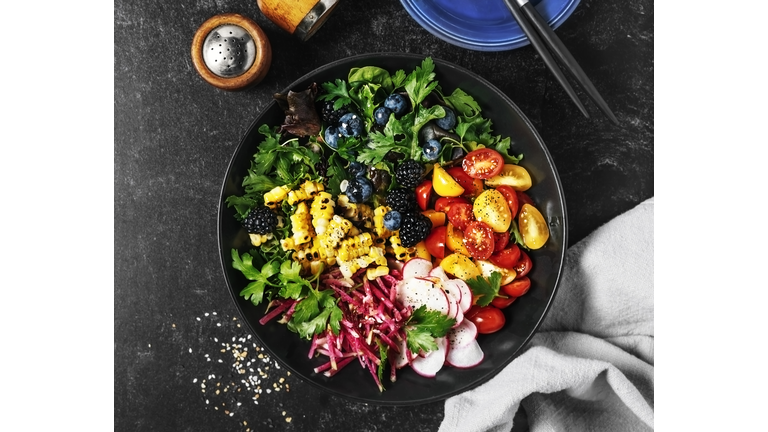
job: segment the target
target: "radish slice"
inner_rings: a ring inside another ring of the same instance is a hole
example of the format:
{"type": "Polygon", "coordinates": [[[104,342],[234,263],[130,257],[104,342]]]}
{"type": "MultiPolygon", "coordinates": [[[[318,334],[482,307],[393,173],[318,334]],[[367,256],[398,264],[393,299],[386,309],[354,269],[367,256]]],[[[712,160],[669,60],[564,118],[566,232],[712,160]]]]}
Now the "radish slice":
{"type": "Polygon", "coordinates": [[[473,301],[472,293],[468,285],[463,280],[459,279],[451,279],[443,282],[444,290],[452,292],[459,291],[460,293],[459,301],[462,312],[466,312],[472,305],[472,299],[473,301]]]}
{"type": "Polygon", "coordinates": [[[432,269],[433,267],[432,262],[426,259],[417,257],[413,258],[406,262],[402,269],[403,278],[404,280],[415,277],[427,277],[432,269]]]}
{"type": "Polygon", "coordinates": [[[445,281],[450,279],[442,267],[438,266],[433,268],[429,271],[428,277],[436,277],[442,280],[443,281],[445,281]]]}
{"type": "Polygon", "coordinates": [[[422,376],[431,378],[435,376],[445,363],[449,349],[449,345],[447,340],[444,336],[443,338],[437,338],[436,342],[438,346],[438,350],[429,352],[425,357],[416,357],[411,362],[411,366],[416,373],[422,376]]]}
{"type": "Polygon", "coordinates": [[[448,278],[447,278],[443,280],[442,279],[441,284],[442,288],[446,293],[449,297],[455,299],[458,304],[461,305],[463,294],[462,290],[459,288],[457,283],[453,282],[448,278]]]}
{"type": "Polygon", "coordinates": [[[446,363],[457,368],[470,368],[475,366],[482,362],[484,354],[476,340],[473,340],[465,346],[449,349],[446,358],[446,363]]]}
{"type": "Polygon", "coordinates": [[[409,363],[409,359],[407,354],[408,350],[405,339],[401,339],[398,344],[400,351],[396,356],[395,361],[395,366],[397,370],[401,368],[409,363]]]}
{"type": "Polygon", "coordinates": [[[396,295],[398,300],[405,306],[410,306],[414,309],[426,304],[427,309],[435,310],[447,315],[450,309],[448,298],[444,291],[434,285],[432,281],[426,279],[416,278],[412,278],[402,281],[398,286],[396,295]]]}
{"type": "Polygon", "coordinates": [[[476,340],[477,334],[477,328],[473,322],[469,320],[463,320],[460,324],[448,332],[447,336],[451,349],[456,349],[464,347],[470,344],[471,342],[476,340]]]}

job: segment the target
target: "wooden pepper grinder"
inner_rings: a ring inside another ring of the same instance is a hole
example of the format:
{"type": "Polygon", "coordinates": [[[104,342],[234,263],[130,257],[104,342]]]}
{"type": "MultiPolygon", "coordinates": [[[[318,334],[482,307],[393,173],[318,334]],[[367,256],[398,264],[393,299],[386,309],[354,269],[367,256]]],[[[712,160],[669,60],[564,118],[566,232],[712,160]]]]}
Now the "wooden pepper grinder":
{"type": "Polygon", "coordinates": [[[325,22],[340,0],[257,0],[258,7],[267,18],[282,29],[295,36],[302,41],[308,40],[325,22]]]}

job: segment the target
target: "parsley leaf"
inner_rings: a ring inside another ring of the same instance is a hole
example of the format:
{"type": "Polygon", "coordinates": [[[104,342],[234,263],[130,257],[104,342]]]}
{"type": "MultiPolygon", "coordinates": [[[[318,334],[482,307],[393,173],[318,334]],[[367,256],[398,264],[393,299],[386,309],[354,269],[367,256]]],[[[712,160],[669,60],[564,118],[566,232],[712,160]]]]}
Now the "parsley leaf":
{"type": "Polygon", "coordinates": [[[407,347],[411,352],[416,353],[422,351],[432,351],[438,348],[434,338],[444,337],[455,323],[455,319],[449,317],[437,311],[428,309],[423,305],[413,311],[406,324],[405,330],[407,347]]]}
{"type": "Polygon", "coordinates": [[[254,305],[260,304],[263,300],[265,290],[273,285],[268,279],[279,272],[279,264],[275,261],[268,262],[262,266],[261,271],[257,270],[252,264],[253,258],[249,253],[245,252],[241,257],[236,249],[232,249],[231,254],[233,262],[232,266],[243,273],[246,278],[252,281],[240,293],[246,300],[250,300],[254,305]]]}
{"type": "Polygon", "coordinates": [[[412,107],[416,107],[433,91],[439,82],[434,81],[435,77],[434,69],[435,65],[431,58],[427,57],[422,62],[421,66],[417,66],[414,71],[409,74],[405,80],[404,87],[410,98],[412,107]]]}
{"type": "Polygon", "coordinates": [[[338,109],[343,106],[351,104],[352,102],[347,86],[347,82],[341,79],[336,79],[334,83],[328,82],[323,83],[322,86],[326,93],[318,97],[318,100],[335,100],[334,105],[334,109],[338,109]]]}
{"type": "Polygon", "coordinates": [[[481,109],[477,102],[469,95],[461,89],[457,88],[450,96],[444,96],[444,99],[456,110],[456,114],[468,117],[472,117],[481,111],[481,109]]]}
{"type": "Polygon", "coordinates": [[[501,277],[501,273],[495,271],[491,273],[489,278],[487,279],[482,276],[477,276],[466,281],[472,291],[473,297],[477,299],[476,304],[480,306],[487,306],[498,294],[500,287],[501,277]]]}

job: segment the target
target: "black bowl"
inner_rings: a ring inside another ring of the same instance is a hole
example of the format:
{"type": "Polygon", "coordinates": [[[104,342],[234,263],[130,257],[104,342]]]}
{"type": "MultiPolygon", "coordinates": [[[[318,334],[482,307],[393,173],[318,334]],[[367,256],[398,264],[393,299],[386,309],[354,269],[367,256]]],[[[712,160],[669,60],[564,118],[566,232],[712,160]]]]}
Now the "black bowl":
{"type": "MultiPolygon", "coordinates": [[[[262,326],[258,321],[264,315],[265,305],[255,306],[240,296],[239,291],[249,283],[239,271],[232,268],[230,251],[234,247],[242,252],[251,249],[247,234],[234,217],[235,212],[224,203],[227,196],[243,194],[241,184],[258,145],[264,138],[257,132],[261,124],[280,125],[284,119],[284,114],[274,101],[254,120],[234,153],[225,177],[219,204],[219,220],[218,233],[222,266],[229,291],[242,317],[266,350],[285,367],[306,381],[334,395],[361,402],[383,405],[414,405],[442,400],[478,386],[493,377],[517,356],[536,331],[552,303],[560,279],[567,239],[567,219],[562,186],[551,156],[540,136],[515,104],[490,83],[471,72],[450,63],[433,58],[437,78],[444,92],[449,94],[457,87],[462,88],[480,104],[485,117],[493,121],[494,134],[512,137],[511,154],[525,154],[521,164],[529,171],[533,180],[533,187],[527,191],[549,223],[551,235],[545,247],[530,253],[534,268],[529,275],[532,282],[530,291],[504,310],[507,320],[505,327],[497,333],[479,336],[478,340],[485,354],[483,362],[472,369],[459,369],[446,366],[433,378],[421,377],[408,367],[399,370],[395,384],[384,379],[385,392],[379,391],[368,371],[354,361],[331,379],[312,371],[322,361],[307,358],[309,343],[287,330],[286,326],[274,321],[262,326]]],[[[339,78],[344,80],[352,67],[378,66],[392,72],[402,69],[406,74],[422,64],[423,56],[395,53],[375,53],[355,56],[330,63],[298,79],[285,90],[302,91],[314,81],[319,84],[339,78]]]]}

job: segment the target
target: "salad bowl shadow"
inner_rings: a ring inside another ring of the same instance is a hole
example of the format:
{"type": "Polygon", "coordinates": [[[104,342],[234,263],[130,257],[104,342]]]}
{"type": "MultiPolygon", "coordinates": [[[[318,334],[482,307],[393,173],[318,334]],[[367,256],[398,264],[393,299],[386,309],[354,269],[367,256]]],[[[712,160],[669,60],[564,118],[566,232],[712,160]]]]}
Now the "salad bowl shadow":
{"type": "MultiPolygon", "coordinates": [[[[247,234],[235,217],[235,210],[228,207],[225,201],[228,196],[242,194],[242,183],[258,145],[264,138],[257,130],[261,124],[280,125],[286,116],[274,100],[253,121],[237,147],[226,172],[218,205],[218,240],[221,263],[227,287],[240,314],[251,332],[271,357],[303,380],[333,395],[358,402],[382,405],[416,405],[439,401],[479,386],[496,375],[522,352],[539,327],[550,308],[560,280],[567,241],[567,217],[562,185],[550,153],[532,124],[509,98],[490,83],[472,72],[451,63],[433,58],[437,80],[445,92],[450,93],[457,87],[474,97],[481,107],[484,117],[493,120],[493,134],[512,137],[511,152],[525,155],[520,164],[528,170],[533,180],[533,187],[526,192],[543,212],[549,225],[550,237],[545,246],[530,253],[534,268],[528,275],[532,282],[530,291],[505,309],[506,325],[496,333],[477,336],[485,357],[476,367],[465,369],[444,366],[433,379],[420,376],[407,366],[397,371],[397,382],[383,381],[385,391],[380,392],[367,371],[355,361],[330,378],[312,370],[323,361],[308,357],[310,343],[274,320],[263,326],[258,322],[265,314],[265,304],[256,306],[238,294],[248,282],[241,272],[232,267],[230,250],[237,249],[242,253],[252,248],[247,234]]],[[[285,90],[302,91],[310,85],[346,78],[351,67],[377,66],[393,72],[401,69],[408,73],[421,64],[423,56],[398,53],[374,53],[354,56],[330,63],[298,79],[285,90]]]]}

